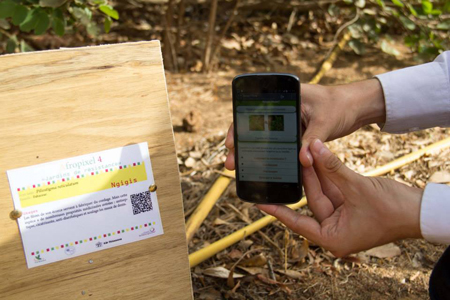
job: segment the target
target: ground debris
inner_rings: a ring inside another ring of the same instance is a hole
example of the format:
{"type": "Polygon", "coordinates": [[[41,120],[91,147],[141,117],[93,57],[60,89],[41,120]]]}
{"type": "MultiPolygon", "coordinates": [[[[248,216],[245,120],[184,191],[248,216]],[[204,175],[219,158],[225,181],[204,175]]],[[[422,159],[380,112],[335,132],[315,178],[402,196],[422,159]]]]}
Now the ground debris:
{"type": "MultiPolygon", "coordinates": [[[[434,264],[444,249],[444,246],[430,244],[420,240],[406,240],[380,247],[389,247],[388,252],[376,248],[368,251],[342,258],[337,258],[327,251],[292,232],[286,238],[285,229],[278,221],[260,230],[264,235],[255,234],[221,252],[200,265],[204,269],[224,266],[228,271],[245,252],[264,248],[269,250],[246,257],[236,268],[246,276],[229,281],[205,275],[202,279],[193,275],[193,282],[197,289],[203,288],[203,282],[220,293],[221,297],[229,299],[285,299],[291,297],[301,299],[313,298],[330,299],[382,299],[387,298],[402,299],[420,299],[427,298],[428,278],[434,264]],[[271,279],[267,264],[269,258],[275,272],[275,280],[271,279]],[[287,262],[283,259],[287,248],[287,262]],[[253,264],[244,265],[253,260],[253,264]],[[282,252],[281,256],[277,246],[282,252]]],[[[364,172],[398,157],[398,153],[407,154],[443,138],[448,134],[446,129],[432,129],[422,132],[408,134],[411,144],[403,137],[364,129],[340,140],[329,142],[328,145],[350,168],[364,172]],[[418,143],[424,135],[429,141],[425,144],[418,143]],[[386,156],[386,150],[393,154],[386,156]]],[[[190,253],[197,250],[264,216],[254,205],[240,201],[236,196],[234,179],[231,183],[189,244],[190,253]]],[[[190,169],[184,164],[180,166],[186,216],[194,209],[211,185],[220,174],[213,172],[223,170],[223,162],[213,165],[200,162],[190,169]]],[[[439,172],[448,172],[450,164],[446,161],[445,150],[432,156],[424,157],[413,163],[391,173],[386,176],[413,186],[418,186],[417,181],[427,182],[432,174],[439,172]]],[[[195,143],[178,154],[178,159],[184,162],[190,157],[198,162],[202,159],[208,162],[221,155],[226,156],[226,150],[223,146],[224,134],[219,138],[214,136],[201,138],[195,143]]],[[[195,293],[196,297],[205,297],[205,289],[195,293]]],[[[306,206],[301,212],[307,215],[312,215],[306,206]]]]}
{"type": "MultiPolygon", "coordinates": [[[[434,245],[421,240],[407,240],[395,242],[394,246],[400,249],[402,253],[386,258],[361,253],[338,259],[327,251],[293,232],[289,232],[289,238],[285,238],[285,228],[280,222],[275,222],[256,233],[212,257],[199,265],[203,269],[223,266],[229,270],[247,251],[265,248],[264,257],[271,261],[277,283],[286,284],[291,294],[277,284],[267,283],[271,280],[267,264],[250,267],[236,265],[236,269],[245,276],[229,282],[221,278],[193,275],[195,298],[206,297],[204,293],[211,294],[220,293],[218,299],[358,299],[428,299],[428,279],[433,266],[445,248],[443,245],[434,245]],[[283,257],[287,249],[287,261],[283,257]]],[[[168,73],[170,99],[174,125],[186,115],[185,106],[197,108],[205,123],[194,134],[175,130],[177,153],[181,177],[185,214],[187,219],[216,179],[221,176],[227,152],[224,143],[227,129],[232,120],[229,85],[232,78],[237,73],[225,72],[207,76],[196,74],[182,77],[168,73]],[[211,99],[199,105],[195,92],[211,99]]],[[[368,171],[449,136],[450,130],[437,128],[399,135],[380,132],[377,126],[367,126],[346,137],[326,143],[328,147],[350,168],[361,173],[368,171]]],[[[210,244],[265,216],[253,205],[237,199],[234,178],[188,246],[191,253],[210,244]]],[[[423,188],[433,174],[449,173],[450,167],[450,149],[445,149],[424,157],[384,176],[412,186],[423,188]]],[[[348,60],[355,59],[344,55],[337,63],[339,68],[331,70],[324,82],[335,83],[361,79],[355,72],[348,60]]],[[[385,72],[375,63],[364,62],[366,72],[385,72]]],[[[308,208],[303,207],[301,213],[312,216],[308,208]]],[[[253,254],[244,259],[260,255],[253,254]]]]}
{"type": "Polygon", "coordinates": [[[364,251],[364,255],[365,254],[369,256],[380,258],[389,258],[400,255],[401,253],[401,249],[393,243],[389,243],[389,244],[384,245],[370,249],[371,250],[364,251]]]}
{"type": "MultiPolygon", "coordinates": [[[[219,266],[220,267],[209,268],[204,270],[203,273],[205,275],[220,278],[226,279],[229,277],[230,273],[231,272],[227,269],[219,266]]],[[[233,278],[241,278],[245,276],[241,274],[240,274],[234,272],[232,275],[233,278]]]]}

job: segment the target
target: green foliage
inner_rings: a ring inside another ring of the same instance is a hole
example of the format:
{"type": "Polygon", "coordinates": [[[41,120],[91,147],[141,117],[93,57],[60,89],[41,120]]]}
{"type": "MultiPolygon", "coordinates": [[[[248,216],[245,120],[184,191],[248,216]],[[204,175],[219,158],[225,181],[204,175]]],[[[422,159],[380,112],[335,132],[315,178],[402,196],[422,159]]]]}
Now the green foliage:
{"type": "Polygon", "coordinates": [[[363,55],[365,52],[365,44],[363,44],[360,40],[356,39],[353,39],[349,41],[349,46],[353,49],[355,53],[359,55],[363,55]]]}
{"type": "Polygon", "coordinates": [[[396,49],[390,36],[387,36],[387,38],[382,39],[381,44],[381,49],[386,53],[396,56],[400,54],[400,52],[396,49]]]}
{"type": "Polygon", "coordinates": [[[20,5],[16,5],[16,6],[12,15],[12,23],[17,26],[18,25],[20,25],[25,19],[28,13],[28,8],[24,6],[20,5]]]}
{"type": "Polygon", "coordinates": [[[439,30],[450,30],[450,20],[445,20],[447,21],[443,21],[443,22],[438,24],[436,28],[439,30]]]}
{"type": "Polygon", "coordinates": [[[66,0],[40,0],[39,3],[40,6],[42,7],[46,7],[57,8],[61,6],[68,1],[66,0]]]}
{"type": "MultiPolygon", "coordinates": [[[[405,36],[404,43],[414,51],[418,52],[422,56],[427,59],[438,54],[446,49],[449,49],[450,11],[450,1],[413,0],[414,1],[400,0],[367,0],[365,3],[356,1],[345,1],[348,5],[340,8],[342,16],[344,14],[349,15],[358,13],[359,17],[357,21],[349,27],[353,39],[350,41],[349,46],[359,55],[363,54],[363,44],[372,43],[378,44],[383,51],[392,55],[399,55],[400,53],[392,36],[402,34],[405,36]]],[[[340,13],[333,8],[334,16],[340,13]]]]}
{"type": "Polygon", "coordinates": [[[7,53],[14,53],[17,46],[17,40],[15,36],[8,39],[6,45],[6,49],[7,53]]]}
{"type": "Polygon", "coordinates": [[[416,26],[416,24],[407,17],[403,15],[401,15],[400,14],[399,19],[405,28],[412,31],[415,30],[416,26]]]}
{"type": "Polygon", "coordinates": [[[402,1],[398,0],[392,0],[393,4],[400,7],[404,7],[404,5],[402,1]]]}
{"type": "Polygon", "coordinates": [[[22,41],[20,37],[29,33],[36,35],[40,35],[49,32],[62,36],[68,31],[72,32],[84,27],[88,34],[95,37],[101,32],[100,27],[96,24],[103,19],[105,32],[109,32],[112,24],[112,19],[119,20],[119,13],[109,4],[107,0],[7,0],[0,0],[0,33],[3,32],[0,36],[0,50],[2,43],[9,54],[18,51],[30,51],[32,48],[22,41]]]}
{"type": "Polygon", "coordinates": [[[55,33],[60,36],[63,36],[65,32],[65,28],[67,24],[62,11],[60,11],[62,10],[58,8],[54,10],[52,14],[53,19],[52,22],[52,27],[55,33]]]}
{"type": "Polygon", "coordinates": [[[11,1],[3,1],[5,2],[0,2],[0,18],[3,18],[12,17],[15,9],[16,7],[16,3],[11,1]]]}
{"type": "Polygon", "coordinates": [[[100,5],[99,8],[103,13],[112,18],[116,20],[120,19],[119,18],[119,15],[117,11],[113,9],[110,5],[100,5]]]}
{"type": "Polygon", "coordinates": [[[111,27],[112,21],[110,17],[108,16],[107,16],[104,23],[104,31],[107,33],[109,33],[111,27]]]}
{"type": "Polygon", "coordinates": [[[431,14],[433,10],[433,4],[429,1],[422,1],[422,8],[424,13],[427,14],[431,14]]]}

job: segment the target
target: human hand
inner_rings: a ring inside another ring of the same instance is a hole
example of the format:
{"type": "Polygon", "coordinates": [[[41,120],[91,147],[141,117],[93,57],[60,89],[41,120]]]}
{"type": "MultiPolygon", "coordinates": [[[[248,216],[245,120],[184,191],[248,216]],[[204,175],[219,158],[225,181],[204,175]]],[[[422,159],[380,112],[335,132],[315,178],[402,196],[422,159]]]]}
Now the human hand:
{"type": "MultiPolygon", "coordinates": [[[[304,84],[301,85],[301,118],[303,126],[302,148],[299,154],[300,161],[304,167],[310,167],[313,163],[313,157],[309,149],[309,145],[313,140],[318,139],[324,142],[338,138],[349,134],[367,124],[376,123],[384,123],[385,117],[384,98],[381,86],[377,78],[368,80],[339,86],[328,86],[304,84]]],[[[235,169],[234,156],[234,137],[233,124],[230,125],[225,145],[230,150],[225,163],[225,167],[230,170],[235,169]]]]}
{"type": "Polygon", "coordinates": [[[328,250],[336,256],[340,257],[388,243],[402,238],[420,238],[420,204],[422,196],[422,189],[413,188],[389,179],[373,177],[365,177],[356,173],[349,169],[334,155],[326,148],[320,140],[316,140],[310,145],[314,161],[314,167],[303,168],[303,181],[309,208],[314,214],[315,219],[301,214],[285,206],[279,205],[256,205],[262,210],[276,217],[289,228],[328,250]]]}

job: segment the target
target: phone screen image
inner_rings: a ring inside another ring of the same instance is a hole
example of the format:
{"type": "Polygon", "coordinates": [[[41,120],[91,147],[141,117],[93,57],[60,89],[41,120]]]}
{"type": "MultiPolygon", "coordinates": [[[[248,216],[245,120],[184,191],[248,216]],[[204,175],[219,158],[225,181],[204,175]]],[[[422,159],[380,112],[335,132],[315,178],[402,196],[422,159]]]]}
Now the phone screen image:
{"type": "Polygon", "coordinates": [[[244,181],[275,182],[298,182],[298,169],[297,165],[298,155],[298,142],[295,93],[281,93],[277,94],[267,93],[265,94],[241,94],[241,100],[236,101],[236,111],[237,133],[239,149],[239,180],[244,181]]]}
{"type": "Polygon", "coordinates": [[[239,197],[244,200],[257,203],[293,203],[299,200],[301,196],[301,170],[298,157],[301,137],[299,116],[300,100],[300,85],[297,77],[287,74],[263,74],[247,74],[236,77],[233,83],[233,104],[235,139],[235,163],[237,179],[237,192],[239,197]]]}

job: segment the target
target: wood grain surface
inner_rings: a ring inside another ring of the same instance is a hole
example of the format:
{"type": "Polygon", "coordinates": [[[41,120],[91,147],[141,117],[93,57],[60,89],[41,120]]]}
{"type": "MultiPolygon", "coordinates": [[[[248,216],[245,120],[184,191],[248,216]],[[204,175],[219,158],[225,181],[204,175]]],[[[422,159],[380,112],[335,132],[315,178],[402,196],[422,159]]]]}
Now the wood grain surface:
{"type": "Polygon", "coordinates": [[[154,41],[9,55],[0,57],[0,244],[0,299],[193,299],[188,260],[181,192],[160,47],[159,41],[154,41]],[[164,235],[30,269],[26,265],[21,239],[17,223],[9,218],[13,203],[5,170],[38,164],[146,141],[148,145],[156,183],[164,235]]]}

